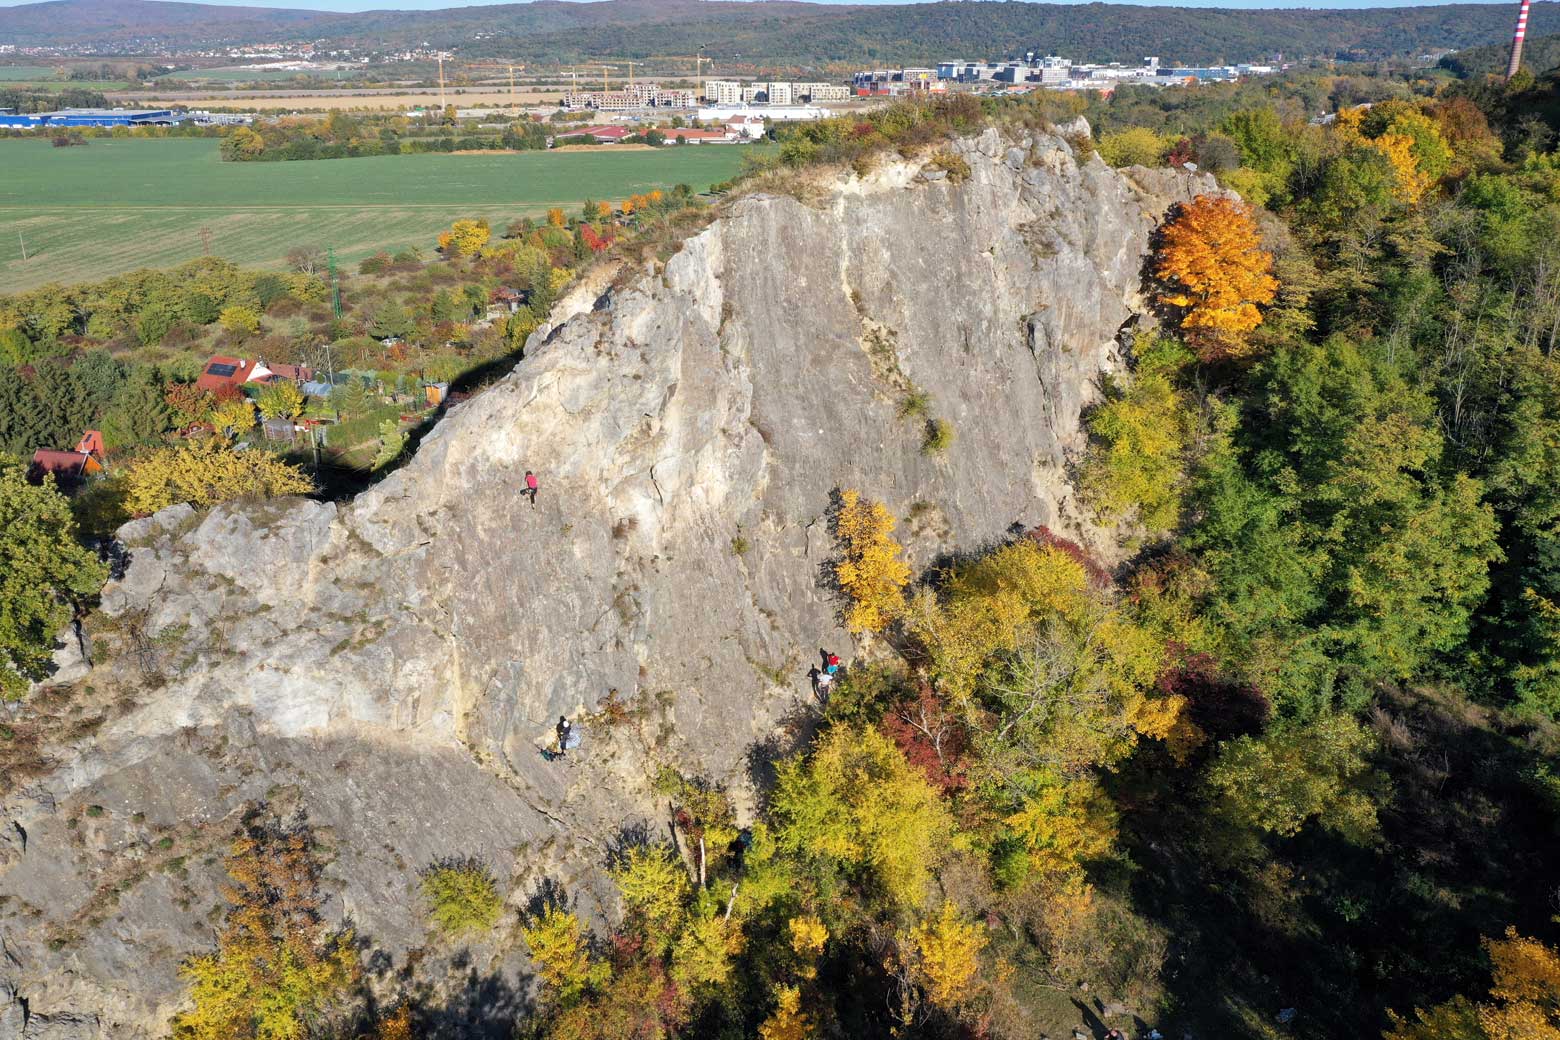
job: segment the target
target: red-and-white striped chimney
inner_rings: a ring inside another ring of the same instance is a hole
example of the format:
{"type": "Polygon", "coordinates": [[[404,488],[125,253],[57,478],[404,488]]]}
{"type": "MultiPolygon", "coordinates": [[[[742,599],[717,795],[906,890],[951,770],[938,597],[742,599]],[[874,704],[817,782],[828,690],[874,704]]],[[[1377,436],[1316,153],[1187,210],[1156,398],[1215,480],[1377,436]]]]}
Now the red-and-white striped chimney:
{"type": "Polygon", "coordinates": [[[1530,0],[1522,0],[1519,11],[1506,78],[1508,82],[1519,70],[1529,14],[1530,0]]]}

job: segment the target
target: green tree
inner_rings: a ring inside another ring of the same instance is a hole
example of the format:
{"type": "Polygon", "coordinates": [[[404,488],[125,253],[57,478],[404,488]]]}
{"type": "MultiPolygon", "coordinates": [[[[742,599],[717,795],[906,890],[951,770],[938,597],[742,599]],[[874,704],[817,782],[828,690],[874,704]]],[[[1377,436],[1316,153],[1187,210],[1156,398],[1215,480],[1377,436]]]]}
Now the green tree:
{"type": "Polygon", "coordinates": [[[1207,778],[1218,812],[1239,825],[1282,836],[1293,836],[1310,820],[1350,840],[1363,843],[1374,841],[1378,828],[1375,798],[1383,780],[1369,765],[1369,756],[1375,747],[1374,737],[1349,715],[1334,712],[1306,724],[1288,723],[1260,737],[1241,737],[1223,746],[1207,778]]]}
{"type": "Polygon", "coordinates": [[[373,310],[367,332],[376,339],[401,338],[409,334],[412,328],[412,321],[406,311],[393,301],[387,300],[373,310]]]}
{"type": "Polygon", "coordinates": [[[0,458],[0,656],[0,698],[11,699],[25,693],[29,682],[46,678],[57,634],[100,588],[108,576],[106,568],[76,541],[76,525],[67,500],[56,490],[51,479],[39,487],[27,483],[23,466],[0,458]]]}
{"type": "Polygon", "coordinates": [[[121,446],[151,442],[172,426],[173,413],[166,400],[164,387],[155,370],[147,366],[138,366],[123,383],[117,392],[103,419],[103,433],[110,443],[121,446]]]}

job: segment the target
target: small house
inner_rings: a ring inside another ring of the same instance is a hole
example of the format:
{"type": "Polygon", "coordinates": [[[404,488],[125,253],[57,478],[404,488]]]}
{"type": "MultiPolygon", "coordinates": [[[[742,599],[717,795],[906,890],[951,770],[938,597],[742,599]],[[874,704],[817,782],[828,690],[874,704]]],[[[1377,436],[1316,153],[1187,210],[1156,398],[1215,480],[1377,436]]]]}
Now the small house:
{"type": "Polygon", "coordinates": [[[33,484],[41,484],[46,476],[53,475],[60,489],[68,490],[80,485],[87,477],[101,473],[103,469],[102,460],[105,454],[105,445],[101,431],[85,430],[74,450],[39,449],[34,453],[26,477],[33,484]]]}
{"type": "Polygon", "coordinates": [[[256,370],[258,362],[239,358],[218,355],[210,358],[203,369],[195,384],[199,390],[215,393],[228,388],[238,388],[250,380],[256,370]]]}
{"type": "Polygon", "coordinates": [[[502,313],[513,314],[517,312],[520,307],[528,302],[529,292],[506,286],[500,286],[492,291],[490,295],[490,304],[489,313],[492,314],[495,308],[503,308],[502,313]]]}

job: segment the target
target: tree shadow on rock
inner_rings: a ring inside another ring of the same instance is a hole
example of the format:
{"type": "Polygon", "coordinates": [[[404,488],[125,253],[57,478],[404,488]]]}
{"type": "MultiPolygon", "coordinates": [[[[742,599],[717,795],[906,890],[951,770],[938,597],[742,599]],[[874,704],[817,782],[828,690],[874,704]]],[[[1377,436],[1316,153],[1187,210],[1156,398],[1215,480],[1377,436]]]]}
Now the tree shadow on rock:
{"type": "Polygon", "coordinates": [[[517,1024],[534,1013],[535,1009],[528,978],[521,976],[510,978],[498,972],[484,972],[469,966],[460,980],[452,980],[442,999],[430,999],[426,993],[414,1003],[418,1010],[414,1017],[419,1027],[415,1035],[426,1040],[509,1040],[516,1035],[517,1024]]]}

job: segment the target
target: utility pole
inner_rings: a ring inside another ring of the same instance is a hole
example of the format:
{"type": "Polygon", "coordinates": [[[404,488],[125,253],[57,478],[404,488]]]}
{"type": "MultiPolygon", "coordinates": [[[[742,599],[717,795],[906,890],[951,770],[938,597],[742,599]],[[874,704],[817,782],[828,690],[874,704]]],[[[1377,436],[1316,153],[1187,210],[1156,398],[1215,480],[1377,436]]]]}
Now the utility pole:
{"type": "Polygon", "coordinates": [[[702,58],[703,45],[701,45],[696,52],[696,95],[698,100],[704,100],[702,88],[702,58]]]}
{"type": "Polygon", "coordinates": [[[631,90],[634,83],[634,74],[633,72],[635,64],[643,64],[630,61],[627,62],[628,70],[628,85],[631,90]]]}
{"type": "Polygon", "coordinates": [[[512,63],[508,67],[510,93],[512,97],[515,93],[514,68],[512,63]]]}
{"type": "Polygon", "coordinates": [[[1520,69],[1521,60],[1529,13],[1530,0],[1521,0],[1506,77],[1507,81],[1511,80],[1520,69]]]}
{"type": "Polygon", "coordinates": [[[333,247],[328,247],[328,267],[333,298],[334,316],[339,320],[342,316],[341,296],[333,247]]]}
{"type": "Polygon", "coordinates": [[[438,57],[438,69],[440,98],[441,120],[443,119],[444,110],[447,106],[445,91],[445,82],[442,52],[438,57]]]}
{"type": "Polygon", "coordinates": [[[22,254],[22,258],[24,262],[29,259],[22,230],[19,227],[17,232],[22,254]]]}
{"type": "Polygon", "coordinates": [[[209,227],[203,225],[199,230],[203,246],[203,255],[207,256],[211,255],[211,231],[209,227]]]}
{"type": "Polygon", "coordinates": [[[609,88],[608,83],[608,67],[604,65],[602,66],[603,78],[603,93],[608,92],[609,88]]]}

